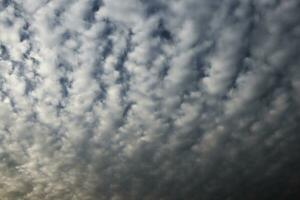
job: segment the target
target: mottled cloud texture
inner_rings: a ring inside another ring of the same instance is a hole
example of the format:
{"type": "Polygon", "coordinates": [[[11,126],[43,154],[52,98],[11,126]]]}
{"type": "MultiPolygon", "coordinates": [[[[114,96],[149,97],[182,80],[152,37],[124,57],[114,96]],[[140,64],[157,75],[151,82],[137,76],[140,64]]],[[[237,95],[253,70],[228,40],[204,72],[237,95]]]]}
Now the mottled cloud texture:
{"type": "Polygon", "coordinates": [[[0,200],[274,200],[279,199],[286,200],[299,199],[300,171],[300,0],[294,0],[128,0],[0,0],[0,200]]]}

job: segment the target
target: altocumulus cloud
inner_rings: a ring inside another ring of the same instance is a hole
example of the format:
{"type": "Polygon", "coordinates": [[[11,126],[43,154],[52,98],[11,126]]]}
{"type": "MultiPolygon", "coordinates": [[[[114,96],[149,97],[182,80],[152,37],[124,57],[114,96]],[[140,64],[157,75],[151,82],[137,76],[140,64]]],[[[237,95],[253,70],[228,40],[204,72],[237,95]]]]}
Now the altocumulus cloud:
{"type": "Polygon", "coordinates": [[[7,200],[234,200],[298,199],[300,183],[300,30],[300,2],[296,0],[226,0],[220,1],[200,0],[1,0],[0,5],[0,200],[7,200]]]}

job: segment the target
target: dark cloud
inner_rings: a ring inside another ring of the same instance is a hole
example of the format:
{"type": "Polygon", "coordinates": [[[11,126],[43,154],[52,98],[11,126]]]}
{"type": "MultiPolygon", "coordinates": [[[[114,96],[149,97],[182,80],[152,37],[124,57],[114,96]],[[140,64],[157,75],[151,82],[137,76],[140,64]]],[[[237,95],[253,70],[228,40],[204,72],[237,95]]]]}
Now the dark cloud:
{"type": "Polygon", "coordinates": [[[228,0],[220,2],[204,0],[167,1],[163,0],[147,1],[133,0],[123,1],[97,0],[73,1],[8,0],[0,2],[0,195],[3,200],[19,199],[30,200],[45,199],[78,200],[98,200],[157,199],[166,200],[201,199],[208,200],[298,199],[300,183],[300,139],[299,135],[300,107],[300,61],[298,54],[300,46],[300,3],[296,0],[277,1],[273,0],[251,1],[228,0]]]}

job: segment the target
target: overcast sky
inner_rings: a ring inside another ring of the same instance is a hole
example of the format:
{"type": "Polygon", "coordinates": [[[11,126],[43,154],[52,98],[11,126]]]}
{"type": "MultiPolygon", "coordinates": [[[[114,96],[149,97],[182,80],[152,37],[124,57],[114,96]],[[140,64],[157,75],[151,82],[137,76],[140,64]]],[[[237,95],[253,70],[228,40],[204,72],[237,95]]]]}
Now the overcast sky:
{"type": "Polygon", "coordinates": [[[298,200],[300,194],[300,0],[295,0],[0,0],[0,200],[278,200],[298,200]]]}

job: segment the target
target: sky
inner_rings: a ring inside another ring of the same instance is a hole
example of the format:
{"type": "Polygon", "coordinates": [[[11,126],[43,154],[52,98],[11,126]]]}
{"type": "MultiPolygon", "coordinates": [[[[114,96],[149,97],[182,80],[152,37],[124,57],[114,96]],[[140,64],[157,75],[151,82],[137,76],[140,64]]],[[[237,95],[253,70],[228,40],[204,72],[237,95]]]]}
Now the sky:
{"type": "Polygon", "coordinates": [[[7,200],[242,200],[296,200],[300,198],[300,28],[300,0],[91,0],[0,0],[0,200],[7,200]]]}

